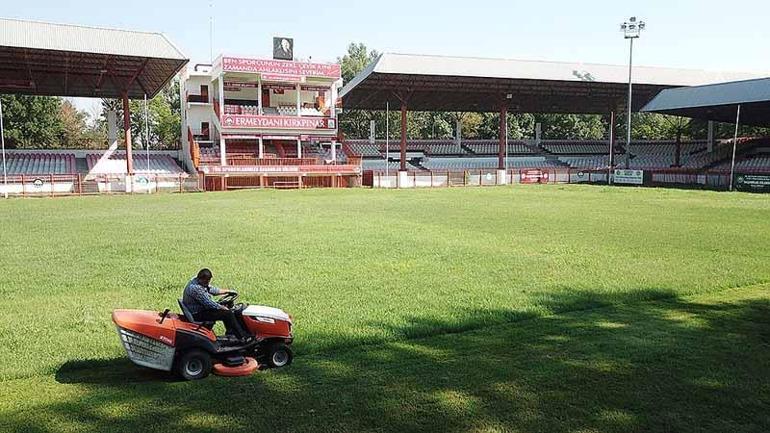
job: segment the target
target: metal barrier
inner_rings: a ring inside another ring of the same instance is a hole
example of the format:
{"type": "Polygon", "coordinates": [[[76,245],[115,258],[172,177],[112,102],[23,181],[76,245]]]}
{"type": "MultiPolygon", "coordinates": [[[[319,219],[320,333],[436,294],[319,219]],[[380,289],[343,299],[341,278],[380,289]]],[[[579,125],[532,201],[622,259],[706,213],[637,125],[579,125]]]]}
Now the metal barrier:
{"type": "Polygon", "coordinates": [[[4,195],[7,190],[8,196],[19,197],[28,197],[88,195],[107,194],[135,194],[196,192],[202,190],[199,179],[185,174],[171,175],[136,175],[132,176],[120,175],[47,174],[46,174],[44,175],[8,175],[7,180],[7,186],[0,181],[0,195],[4,195]]]}
{"type": "MultiPolygon", "coordinates": [[[[498,169],[449,170],[439,171],[408,171],[405,177],[396,172],[373,171],[365,171],[362,178],[364,186],[379,188],[443,187],[490,186],[505,184],[602,184],[607,185],[612,176],[608,169],[546,168],[518,168],[505,171],[505,179],[499,178],[498,169]]],[[[645,169],[643,186],[664,187],[690,187],[721,190],[728,188],[730,181],[729,172],[722,170],[662,169],[645,169]]]]}

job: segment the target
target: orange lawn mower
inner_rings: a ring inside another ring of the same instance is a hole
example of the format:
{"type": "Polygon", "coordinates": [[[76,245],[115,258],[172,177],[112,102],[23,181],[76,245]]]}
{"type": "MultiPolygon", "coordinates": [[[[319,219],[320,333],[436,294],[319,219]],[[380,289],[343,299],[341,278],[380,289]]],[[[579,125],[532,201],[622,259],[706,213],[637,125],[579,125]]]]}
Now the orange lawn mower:
{"type": "Polygon", "coordinates": [[[181,314],[171,313],[169,308],[162,312],[139,310],[113,310],[112,319],[129,358],[136,365],[164,371],[172,371],[188,381],[205,378],[211,373],[222,376],[247,376],[259,368],[278,368],[288,366],[294,357],[290,347],[293,341],[292,326],[293,318],[281,309],[264,306],[237,304],[237,292],[224,294],[218,303],[232,310],[245,331],[253,337],[248,343],[229,335],[218,336],[213,332],[214,322],[197,322],[180,298],[179,303],[181,314]]]}

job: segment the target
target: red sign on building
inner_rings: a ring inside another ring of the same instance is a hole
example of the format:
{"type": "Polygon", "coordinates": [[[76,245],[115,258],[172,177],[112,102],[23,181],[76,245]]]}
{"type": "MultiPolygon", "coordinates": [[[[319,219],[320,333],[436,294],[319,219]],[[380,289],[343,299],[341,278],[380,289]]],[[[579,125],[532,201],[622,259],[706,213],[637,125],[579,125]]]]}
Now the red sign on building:
{"type": "Polygon", "coordinates": [[[548,183],[549,177],[549,172],[537,169],[530,169],[521,171],[520,176],[520,183],[525,184],[544,183],[548,183]]]}
{"type": "Polygon", "coordinates": [[[305,117],[283,116],[265,116],[245,115],[225,114],[222,118],[222,125],[226,128],[248,128],[271,129],[295,129],[316,130],[321,129],[328,130],[332,130],[336,129],[336,119],[325,117],[305,117]]]}
{"type": "Polygon", "coordinates": [[[241,88],[258,88],[258,83],[246,82],[224,81],[223,85],[226,87],[241,88]]]}
{"type": "Polygon", "coordinates": [[[289,82],[295,82],[297,83],[302,82],[302,77],[297,75],[279,74],[272,74],[262,73],[261,76],[262,80],[268,81],[289,82]]]}
{"type": "Polygon", "coordinates": [[[339,64],[327,64],[274,60],[237,58],[231,57],[222,57],[222,64],[223,70],[227,72],[243,72],[301,77],[320,77],[337,79],[341,77],[341,68],[339,64]]]}

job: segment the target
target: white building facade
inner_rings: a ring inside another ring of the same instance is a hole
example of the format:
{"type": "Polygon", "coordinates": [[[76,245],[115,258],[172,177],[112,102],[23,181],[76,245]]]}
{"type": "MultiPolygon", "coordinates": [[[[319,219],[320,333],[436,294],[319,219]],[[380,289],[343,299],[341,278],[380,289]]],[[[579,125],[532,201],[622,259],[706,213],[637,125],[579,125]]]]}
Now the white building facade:
{"type": "Polygon", "coordinates": [[[337,101],[342,82],[340,64],[244,58],[221,56],[211,65],[196,65],[183,76],[181,88],[183,148],[188,168],[214,179],[206,189],[289,185],[294,186],[353,186],[360,174],[360,164],[350,164],[340,151],[338,140],[337,101]]]}

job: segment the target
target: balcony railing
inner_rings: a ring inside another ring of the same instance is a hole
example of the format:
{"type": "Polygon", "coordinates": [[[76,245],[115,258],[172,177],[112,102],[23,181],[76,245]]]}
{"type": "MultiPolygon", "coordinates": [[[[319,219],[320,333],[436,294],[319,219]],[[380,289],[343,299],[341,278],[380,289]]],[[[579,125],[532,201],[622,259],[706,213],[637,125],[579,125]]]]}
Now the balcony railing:
{"type": "Polygon", "coordinates": [[[207,103],[209,102],[208,97],[207,95],[200,95],[188,94],[187,97],[187,102],[192,103],[207,103]]]}
{"type": "Polygon", "coordinates": [[[267,166],[285,166],[308,165],[314,165],[319,163],[318,159],[314,158],[258,158],[251,154],[227,154],[227,161],[229,165],[267,166]]]}

